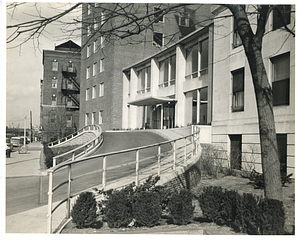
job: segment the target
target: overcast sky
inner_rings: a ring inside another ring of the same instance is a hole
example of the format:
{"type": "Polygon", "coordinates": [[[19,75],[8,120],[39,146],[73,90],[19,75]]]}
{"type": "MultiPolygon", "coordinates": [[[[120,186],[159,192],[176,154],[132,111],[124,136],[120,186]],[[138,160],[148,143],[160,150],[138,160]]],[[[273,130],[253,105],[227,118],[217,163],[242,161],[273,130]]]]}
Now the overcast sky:
{"type": "MultiPolygon", "coordinates": [[[[40,81],[43,77],[42,53],[43,49],[54,50],[55,45],[58,45],[70,39],[80,45],[80,40],[77,36],[69,38],[68,36],[62,37],[62,32],[61,30],[62,24],[57,23],[48,26],[46,30],[39,40],[39,46],[37,41],[34,42],[31,40],[22,45],[22,47],[10,49],[6,48],[6,126],[17,127],[18,125],[23,129],[25,116],[27,116],[27,127],[29,127],[30,111],[32,111],[33,126],[40,124],[40,81]]],[[[24,5],[18,7],[14,13],[13,17],[9,14],[6,15],[6,25],[10,25],[21,22],[36,19],[32,16],[28,16],[28,14],[38,15],[33,2],[29,2],[24,5]]],[[[55,10],[51,7],[62,9],[65,7],[65,3],[42,3],[38,3],[38,8],[41,12],[43,16],[48,16],[53,15],[55,10]]],[[[18,45],[23,39],[19,40],[5,46],[10,47],[18,45]]],[[[7,36],[9,33],[7,30],[7,36]]]]}

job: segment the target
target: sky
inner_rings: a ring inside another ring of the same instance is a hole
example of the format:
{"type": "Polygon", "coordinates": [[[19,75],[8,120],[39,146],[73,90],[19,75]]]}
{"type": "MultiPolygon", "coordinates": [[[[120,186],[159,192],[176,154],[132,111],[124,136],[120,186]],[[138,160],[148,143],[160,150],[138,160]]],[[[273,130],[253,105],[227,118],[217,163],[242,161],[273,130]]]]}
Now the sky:
{"type": "MultiPolygon", "coordinates": [[[[33,126],[40,124],[40,81],[43,77],[42,53],[43,49],[54,50],[55,45],[58,45],[69,40],[70,39],[80,45],[80,38],[77,36],[73,38],[62,34],[61,28],[63,24],[57,23],[48,26],[41,37],[39,38],[39,42],[30,40],[20,47],[8,49],[17,45],[23,41],[23,38],[10,44],[6,44],[6,119],[5,126],[24,128],[24,118],[27,117],[26,125],[27,129],[30,125],[30,112],[32,112],[32,122],[33,126]]],[[[10,25],[34,19],[37,14],[37,12],[33,2],[27,2],[26,4],[18,7],[13,15],[9,14],[6,15],[6,25],[10,25]]],[[[42,15],[47,16],[55,14],[53,7],[59,7],[59,9],[64,9],[66,3],[43,3],[38,3],[38,9],[40,9],[42,15]]],[[[6,33],[8,37],[10,33],[8,29],[6,33]]],[[[69,20],[65,18],[64,20],[69,20]]],[[[3,91],[2,84],[1,87],[3,91]]]]}

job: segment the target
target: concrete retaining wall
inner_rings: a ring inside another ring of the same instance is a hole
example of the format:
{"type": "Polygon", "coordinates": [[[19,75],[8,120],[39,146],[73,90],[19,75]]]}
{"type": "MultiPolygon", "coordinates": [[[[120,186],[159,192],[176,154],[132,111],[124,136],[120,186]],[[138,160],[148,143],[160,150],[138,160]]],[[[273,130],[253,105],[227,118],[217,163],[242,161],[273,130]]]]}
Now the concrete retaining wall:
{"type": "Polygon", "coordinates": [[[201,152],[196,155],[193,158],[187,166],[185,166],[177,167],[176,170],[171,173],[169,171],[167,175],[162,175],[160,180],[159,180],[157,184],[160,185],[166,186],[167,188],[172,190],[189,189],[189,190],[196,186],[199,182],[201,178],[200,159],[201,152]]]}

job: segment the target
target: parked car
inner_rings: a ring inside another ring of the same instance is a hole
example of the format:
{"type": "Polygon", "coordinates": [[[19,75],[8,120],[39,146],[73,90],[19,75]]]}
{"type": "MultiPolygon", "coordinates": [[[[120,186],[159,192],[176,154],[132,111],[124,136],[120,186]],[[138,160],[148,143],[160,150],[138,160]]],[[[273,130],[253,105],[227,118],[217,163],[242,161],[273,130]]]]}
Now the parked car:
{"type": "MultiPolygon", "coordinates": [[[[11,139],[11,143],[12,143],[14,147],[19,147],[23,145],[24,145],[24,137],[12,137],[11,139]]],[[[29,142],[27,138],[26,139],[26,144],[30,143],[29,142]]]]}
{"type": "Polygon", "coordinates": [[[11,143],[11,139],[6,137],[6,146],[9,150],[10,148],[10,151],[13,151],[13,144],[11,143]]]}

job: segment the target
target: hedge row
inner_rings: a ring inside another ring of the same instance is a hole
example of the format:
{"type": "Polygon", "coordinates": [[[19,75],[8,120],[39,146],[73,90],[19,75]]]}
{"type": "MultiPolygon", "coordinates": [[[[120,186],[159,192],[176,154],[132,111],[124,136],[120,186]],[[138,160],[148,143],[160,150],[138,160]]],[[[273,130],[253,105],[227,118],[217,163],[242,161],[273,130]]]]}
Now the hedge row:
{"type": "Polygon", "coordinates": [[[200,195],[198,199],[204,217],[220,225],[226,225],[231,227],[238,232],[240,231],[248,234],[265,235],[276,235],[285,234],[284,228],[285,216],[283,205],[284,204],[280,201],[272,199],[261,198],[249,193],[245,193],[241,196],[237,191],[231,190],[224,190],[220,187],[206,187],[200,195]]]}
{"type": "MultiPolygon", "coordinates": [[[[116,228],[132,226],[144,227],[152,227],[159,224],[164,211],[174,223],[180,225],[189,223],[193,217],[194,207],[192,204],[192,200],[193,196],[190,191],[183,189],[178,192],[172,192],[161,186],[155,186],[155,184],[159,179],[158,177],[154,178],[150,177],[145,184],[138,186],[132,184],[120,190],[98,191],[96,192],[103,195],[105,200],[100,201],[98,205],[100,212],[110,228],[116,228]]],[[[96,200],[94,200],[95,196],[87,192],[79,196],[73,208],[71,215],[76,226],[80,228],[86,224],[91,223],[96,220],[94,204],[96,200]],[[87,214],[86,212],[90,210],[94,212],[87,214]],[[93,216],[93,221],[88,217],[93,216]],[[78,211],[78,209],[82,209],[82,211],[78,211]]]]}

